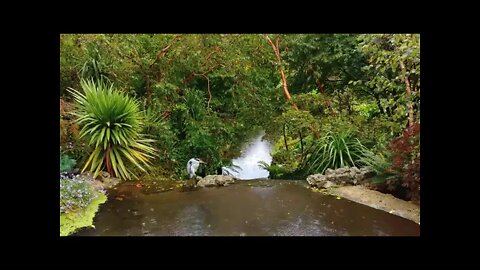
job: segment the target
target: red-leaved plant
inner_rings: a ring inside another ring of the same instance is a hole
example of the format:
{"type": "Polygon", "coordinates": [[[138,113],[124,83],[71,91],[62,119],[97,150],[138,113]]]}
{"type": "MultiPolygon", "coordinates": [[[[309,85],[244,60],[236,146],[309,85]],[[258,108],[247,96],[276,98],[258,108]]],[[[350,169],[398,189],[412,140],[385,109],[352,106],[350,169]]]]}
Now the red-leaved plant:
{"type": "Polygon", "coordinates": [[[401,136],[393,140],[390,144],[390,149],[392,153],[392,165],[390,170],[396,173],[398,177],[394,180],[387,181],[387,189],[391,190],[398,190],[400,184],[405,191],[405,199],[410,200],[418,204],[420,203],[420,124],[417,122],[405,130],[401,136]]]}

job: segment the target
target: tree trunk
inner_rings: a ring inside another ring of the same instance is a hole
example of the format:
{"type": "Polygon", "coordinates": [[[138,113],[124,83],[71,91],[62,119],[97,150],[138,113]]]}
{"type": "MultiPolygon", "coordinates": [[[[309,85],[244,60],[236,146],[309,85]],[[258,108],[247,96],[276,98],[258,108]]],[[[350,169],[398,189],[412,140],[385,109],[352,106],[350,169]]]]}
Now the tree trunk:
{"type": "MultiPolygon", "coordinates": [[[[287,100],[289,101],[291,98],[290,94],[289,93],[286,79],[284,73],[281,61],[280,52],[279,54],[278,37],[276,40],[276,45],[274,44],[273,43],[271,39],[266,35],[265,36],[265,37],[272,47],[276,56],[278,65],[279,66],[279,70],[281,77],[282,85],[284,90],[284,94],[287,100]]],[[[296,111],[297,110],[298,112],[298,108],[296,104],[294,103],[293,105],[296,111]]]]}
{"type": "Polygon", "coordinates": [[[114,174],[114,170],[113,172],[110,158],[110,144],[107,145],[106,154],[106,158],[105,156],[106,162],[107,171],[110,175],[110,176],[114,177],[115,176],[114,174]]]}
{"type": "Polygon", "coordinates": [[[379,98],[378,94],[374,96],[377,103],[378,108],[381,114],[385,114],[386,113],[384,109],[381,104],[380,98],[379,98]]]}
{"type": "Polygon", "coordinates": [[[388,117],[392,117],[392,111],[391,107],[389,107],[387,106],[385,110],[386,113],[388,117]]]}
{"type": "MultiPolygon", "coordinates": [[[[271,39],[266,35],[263,36],[267,39],[267,40],[273,49],[276,56],[280,74],[281,76],[282,85],[284,90],[284,94],[288,102],[289,100],[290,102],[291,97],[289,93],[286,78],[283,70],[282,65],[281,59],[279,51],[279,44],[278,46],[279,41],[277,37],[276,41],[276,45],[274,44],[273,43],[271,39]]],[[[311,127],[309,129],[313,132],[316,139],[319,138],[319,133],[311,127]]],[[[293,102],[293,106],[296,111],[298,111],[299,110],[296,104],[294,103],[293,102]]],[[[288,147],[286,143],[286,137],[285,139],[285,143],[287,151],[288,151],[288,147]]],[[[284,135],[285,137],[285,132],[284,135]]]]}
{"type": "Polygon", "coordinates": [[[317,79],[316,83],[317,87],[319,90],[322,95],[324,92],[324,86],[323,82],[319,79],[317,79]]]}
{"type": "Polygon", "coordinates": [[[412,126],[414,122],[414,118],[413,103],[411,99],[411,88],[410,81],[407,75],[406,74],[406,68],[403,62],[401,61],[400,60],[400,65],[403,75],[406,87],[406,95],[409,100],[407,104],[408,112],[408,126],[410,127],[412,126]]]}
{"type": "Polygon", "coordinates": [[[286,134],[286,125],[284,124],[283,130],[284,142],[286,150],[287,152],[288,150],[288,146],[286,134]]]}

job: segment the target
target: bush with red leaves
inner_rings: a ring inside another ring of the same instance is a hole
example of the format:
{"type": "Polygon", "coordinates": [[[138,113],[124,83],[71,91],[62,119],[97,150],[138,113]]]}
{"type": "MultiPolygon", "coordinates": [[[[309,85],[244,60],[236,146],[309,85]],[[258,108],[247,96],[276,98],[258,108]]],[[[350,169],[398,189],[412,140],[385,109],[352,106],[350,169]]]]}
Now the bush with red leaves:
{"type": "Polygon", "coordinates": [[[418,122],[407,128],[401,136],[393,140],[390,144],[390,150],[392,154],[393,161],[390,170],[394,172],[398,176],[393,179],[386,182],[386,188],[391,191],[395,191],[398,193],[404,193],[400,196],[419,204],[420,202],[420,125],[418,122]]]}

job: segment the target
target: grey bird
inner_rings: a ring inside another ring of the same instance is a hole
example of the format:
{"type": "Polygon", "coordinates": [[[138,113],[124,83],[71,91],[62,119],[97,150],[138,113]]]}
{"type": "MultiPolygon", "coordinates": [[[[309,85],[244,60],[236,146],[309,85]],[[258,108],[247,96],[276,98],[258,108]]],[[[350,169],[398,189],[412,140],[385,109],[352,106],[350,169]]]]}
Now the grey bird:
{"type": "Polygon", "coordinates": [[[189,176],[190,180],[191,179],[195,176],[196,176],[196,172],[201,164],[205,164],[207,163],[198,158],[193,158],[189,160],[187,164],[187,172],[189,176]]]}

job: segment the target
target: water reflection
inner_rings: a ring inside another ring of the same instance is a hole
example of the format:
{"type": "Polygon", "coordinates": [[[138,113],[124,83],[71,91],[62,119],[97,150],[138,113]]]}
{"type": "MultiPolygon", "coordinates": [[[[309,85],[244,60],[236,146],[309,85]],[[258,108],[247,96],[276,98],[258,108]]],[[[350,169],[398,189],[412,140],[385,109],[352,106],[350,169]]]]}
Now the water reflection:
{"type": "Polygon", "coordinates": [[[123,236],[127,235],[184,236],[201,236],[205,235],[218,236],[329,236],[339,235],[368,236],[400,235],[404,236],[419,235],[419,226],[413,222],[363,205],[314,192],[306,188],[301,181],[250,180],[252,181],[237,181],[234,185],[220,188],[206,188],[191,192],[183,192],[176,190],[168,192],[145,193],[134,185],[122,184],[108,196],[112,198],[125,194],[133,195],[121,201],[113,199],[101,206],[94,222],[96,228],[86,228],[75,235],[108,235],[123,236]]]}

